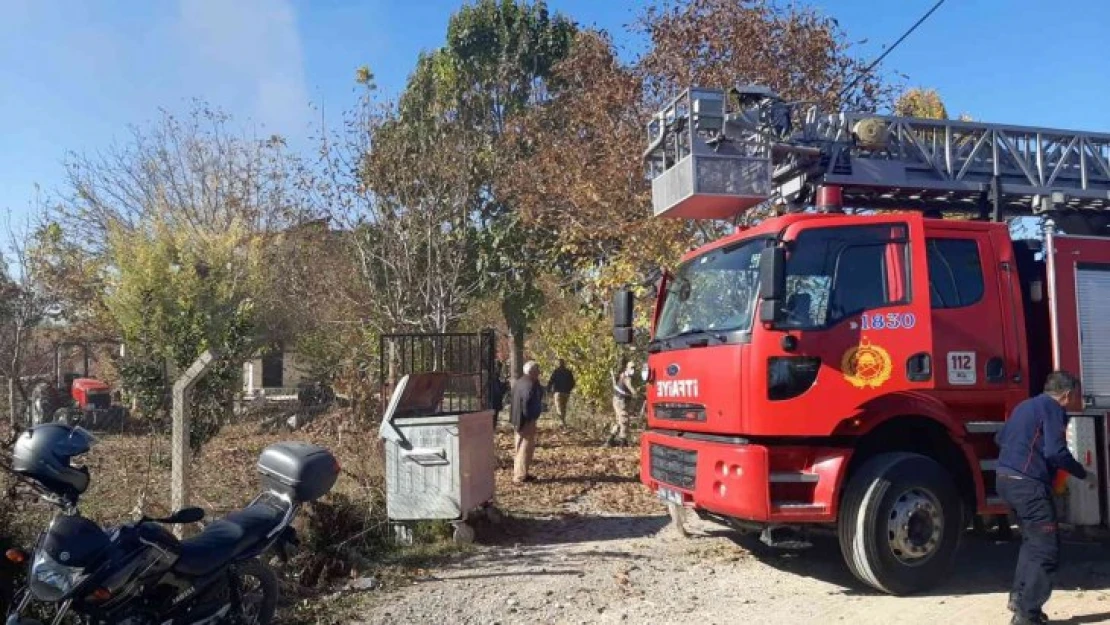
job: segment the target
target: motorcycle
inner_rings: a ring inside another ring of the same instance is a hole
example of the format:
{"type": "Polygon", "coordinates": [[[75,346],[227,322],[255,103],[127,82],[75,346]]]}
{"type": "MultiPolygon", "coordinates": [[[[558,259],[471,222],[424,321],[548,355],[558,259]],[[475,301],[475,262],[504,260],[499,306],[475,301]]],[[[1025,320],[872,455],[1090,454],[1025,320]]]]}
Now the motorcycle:
{"type": "Polygon", "coordinates": [[[78,502],[90,483],[87,467],[74,466],[73,460],[89,452],[97,440],[83,428],[56,423],[33,426],[18,438],[13,448],[11,466],[5,467],[59,509],[30,552],[12,548],[5,555],[10,561],[27,566],[27,583],[15,596],[14,608],[7,616],[6,625],[44,625],[38,620],[25,614],[40,603],[56,608],[51,625],[60,625],[67,616],[85,625],[214,625],[221,624],[268,625],[274,616],[278,599],[278,580],[261,558],[271,550],[283,560],[299,542],[291,524],[301,506],[329,493],[339,474],[339,463],[326,448],[300,442],[277,443],[264,449],[257,464],[263,490],[247,506],[205,526],[198,535],[180,541],[164,526],[199,522],[206,516],[201,508],[188,507],[163,518],[144,518],[105,530],[79,513],[78,502]]]}

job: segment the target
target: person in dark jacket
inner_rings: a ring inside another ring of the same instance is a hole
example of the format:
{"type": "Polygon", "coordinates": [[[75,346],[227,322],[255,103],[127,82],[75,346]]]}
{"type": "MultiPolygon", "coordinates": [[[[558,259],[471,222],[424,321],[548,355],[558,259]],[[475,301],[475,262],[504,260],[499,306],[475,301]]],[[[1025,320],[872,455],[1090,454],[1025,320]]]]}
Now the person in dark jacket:
{"type": "Polygon", "coordinates": [[[1057,470],[1063,470],[1080,480],[1089,479],[1086,469],[1071,455],[1066,444],[1067,409],[1079,409],[1080,385],[1076,377],[1068,372],[1058,371],[1049,375],[1042,394],[1024,401],[1017,406],[995,439],[1000,449],[997,473],[997,490],[1019,519],[1022,533],[1022,542],[1009,603],[1010,610],[1014,612],[1012,625],[1037,625],[1048,622],[1042,608],[1051,595],[1054,575],[1057,569],[1060,542],[1051,482],[1057,470]]]}
{"type": "Polygon", "coordinates": [[[510,411],[510,419],[515,431],[515,452],[513,481],[518,483],[532,481],[536,479],[529,472],[535,449],[537,428],[537,423],[543,409],[543,387],[539,380],[541,370],[535,361],[527,361],[522,369],[524,374],[513,383],[510,411]]]}
{"type": "Polygon", "coordinates": [[[557,367],[553,370],[548,383],[548,390],[552,392],[554,396],[556,412],[562,425],[566,426],[566,419],[567,407],[570,394],[576,386],[576,382],[573,373],[567,368],[563,359],[557,360],[557,367]]]}
{"type": "Polygon", "coordinates": [[[493,375],[491,375],[489,382],[489,401],[490,407],[493,411],[493,426],[496,431],[499,414],[504,406],[504,400],[508,385],[502,377],[503,373],[503,361],[497,360],[494,367],[493,375]]]}

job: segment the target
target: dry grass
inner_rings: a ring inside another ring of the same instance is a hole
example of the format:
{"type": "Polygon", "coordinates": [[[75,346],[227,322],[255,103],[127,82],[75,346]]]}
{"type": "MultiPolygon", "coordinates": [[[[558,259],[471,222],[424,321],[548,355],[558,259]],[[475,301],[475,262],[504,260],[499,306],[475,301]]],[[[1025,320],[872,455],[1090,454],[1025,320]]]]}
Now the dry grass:
{"type": "MultiPolygon", "coordinates": [[[[303,512],[296,523],[303,542],[301,553],[283,572],[283,623],[341,623],[346,607],[359,604],[338,590],[349,577],[373,576],[386,587],[406,584],[426,568],[464,551],[448,541],[449,525],[429,523],[421,529],[426,542],[403,550],[391,546],[384,506],[384,462],[376,428],[356,426],[349,414],[339,411],[322,416],[300,431],[263,431],[256,422],[227,426],[195,458],[191,474],[192,504],[204,507],[212,519],[246,503],[259,491],[255,463],[265,446],[283,440],[303,440],[330,448],[344,469],[331,495],[303,512]]],[[[638,482],[638,448],[603,448],[600,436],[577,429],[562,430],[545,419],[541,423],[534,469],[538,481],[519,486],[511,482],[513,433],[504,423],[497,432],[497,503],[503,512],[516,517],[591,514],[658,514],[662,507],[638,482]]],[[[92,486],[81,502],[83,514],[106,525],[130,521],[140,505],[148,515],[168,514],[171,461],[168,432],[139,432],[105,435],[86,461],[92,474],[92,486]]],[[[51,510],[24,497],[18,504],[18,524],[25,538],[46,523],[51,510]]]]}

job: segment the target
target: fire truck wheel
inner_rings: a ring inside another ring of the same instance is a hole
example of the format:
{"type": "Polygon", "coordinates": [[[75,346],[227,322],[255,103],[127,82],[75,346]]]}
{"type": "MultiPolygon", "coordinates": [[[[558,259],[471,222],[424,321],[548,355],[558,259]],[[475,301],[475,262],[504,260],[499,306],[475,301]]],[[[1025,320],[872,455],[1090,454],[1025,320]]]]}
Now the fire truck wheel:
{"type": "Polygon", "coordinates": [[[942,466],[928,457],[909,453],[886,453],[865,462],[850,480],[841,502],[838,523],[838,534],[842,553],[852,573],[862,582],[888,594],[904,595],[925,589],[941,581],[950,568],[963,528],[962,502],[952,479],[942,466]]]}

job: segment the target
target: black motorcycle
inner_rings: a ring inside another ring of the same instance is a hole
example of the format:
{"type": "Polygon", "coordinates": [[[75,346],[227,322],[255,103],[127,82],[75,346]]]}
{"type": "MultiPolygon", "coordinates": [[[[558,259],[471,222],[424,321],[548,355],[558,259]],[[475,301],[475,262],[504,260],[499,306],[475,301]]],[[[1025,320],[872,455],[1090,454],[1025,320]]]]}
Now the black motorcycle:
{"type": "Polygon", "coordinates": [[[301,505],[327,495],[337,479],[340,467],[332,454],[324,448],[300,442],[277,443],[264,450],[257,465],[264,491],[247,506],[207,525],[199,535],[180,541],[163,526],[202,521],[204,510],[189,507],[164,518],[148,518],[106,530],[79,514],[78,501],[89,485],[88,469],[72,465],[72,460],[90,451],[96,439],[82,428],[52,423],[35,426],[21,435],[14,445],[10,470],[59,509],[31,552],[8,550],[7,559],[27,564],[27,584],[15,596],[15,606],[5,625],[42,625],[42,621],[26,616],[34,604],[50,604],[54,609],[53,625],[61,624],[66,617],[88,625],[114,624],[135,625],[270,624],[279,598],[276,574],[260,558],[272,549],[283,559],[289,546],[298,544],[291,523],[301,505]]]}

